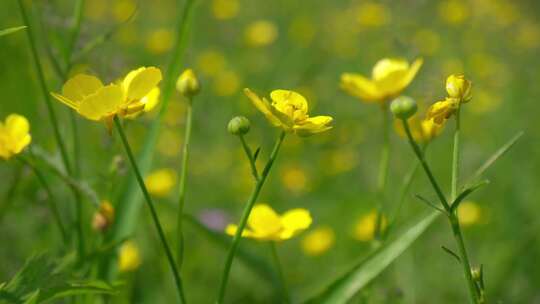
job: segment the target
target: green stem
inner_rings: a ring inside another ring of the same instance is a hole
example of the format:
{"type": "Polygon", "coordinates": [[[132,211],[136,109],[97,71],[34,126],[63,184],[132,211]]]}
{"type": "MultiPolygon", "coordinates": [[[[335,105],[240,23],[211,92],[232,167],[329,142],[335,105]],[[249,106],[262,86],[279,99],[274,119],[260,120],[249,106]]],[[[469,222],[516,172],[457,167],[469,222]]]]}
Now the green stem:
{"type": "Polygon", "coordinates": [[[11,207],[13,203],[17,188],[21,179],[22,171],[22,167],[17,167],[14,174],[10,185],[8,186],[8,190],[6,196],[3,200],[3,202],[1,206],[0,207],[0,224],[7,212],[11,207]]]}
{"type": "Polygon", "coordinates": [[[452,172],[451,187],[451,201],[454,201],[457,196],[458,188],[459,173],[460,153],[460,107],[459,105],[455,115],[455,129],[454,133],[453,152],[452,172]]]}
{"type": "Polygon", "coordinates": [[[271,241],[270,244],[272,256],[273,259],[277,270],[282,289],[283,297],[284,302],[288,304],[291,303],[290,296],[290,292],[289,294],[285,278],[277,250],[277,247],[275,242],[271,241]]]}
{"type": "Polygon", "coordinates": [[[286,133],[283,130],[275,144],[268,161],[264,168],[259,180],[258,179],[244,209],[238,228],[234,236],[226,259],[224,268],[222,273],[220,286],[216,303],[219,304],[223,303],[229,275],[233,260],[243,231],[247,223],[248,218],[261,190],[273,164],[276,158],[286,133]]]}
{"type": "Polygon", "coordinates": [[[380,239],[382,232],[382,224],[383,210],[385,198],[385,191],[386,183],[388,172],[389,165],[390,145],[390,121],[387,109],[388,109],[387,103],[385,101],[381,107],[381,112],[383,116],[383,123],[382,127],[383,131],[383,144],[381,152],[377,185],[377,216],[375,230],[375,235],[376,239],[380,239]]]}
{"type": "Polygon", "coordinates": [[[71,29],[70,38],[67,46],[65,59],[66,65],[66,70],[65,74],[68,74],[71,64],[71,59],[73,52],[73,50],[77,42],[79,36],[80,28],[82,21],[83,14],[83,10],[85,2],[84,0],[77,0],[75,4],[73,20],[73,24],[71,29]]]}
{"type": "Polygon", "coordinates": [[[127,139],[120,121],[115,115],[114,122],[116,127],[121,138],[121,140],[141,190],[144,196],[150,211],[152,219],[167,257],[169,265],[173,274],[174,279],[181,302],[182,303],[186,303],[181,279],[173,257],[172,252],[167,241],[152,200],[150,195],[146,187],[127,139]]]}
{"type": "Polygon", "coordinates": [[[35,165],[28,160],[22,156],[16,157],[20,162],[29,167],[33,171],[39,182],[43,188],[46,192],[48,197],[47,201],[51,212],[55,221],[62,238],[62,240],[67,247],[68,239],[65,227],[62,221],[61,216],[55,201],[54,196],[44,176],[35,165]]]}
{"type": "Polygon", "coordinates": [[[192,101],[191,98],[188,102],[188,105],[186,115],[186,124],[185,129],[182,160],[180,176],[179,195],[178,207],[177,228],[177,243],[178,241],[177,262],[178,268],[181,269],[183,261],[184,251],[183,221],[183,213],[185,200],[187,173],[189,155],[189,151],[190,141],[192,129],[192,101]]]}
{"type": "Polygon", "coordinates": [[[248,158],[253,176],[256,181],[259,179],[258,172],[256,167],[256,163],[253,155],[251,150],[247,144],[243,135],[241,134],[240,133],[239,137],[242,144],[244,150],[248,158]]]}

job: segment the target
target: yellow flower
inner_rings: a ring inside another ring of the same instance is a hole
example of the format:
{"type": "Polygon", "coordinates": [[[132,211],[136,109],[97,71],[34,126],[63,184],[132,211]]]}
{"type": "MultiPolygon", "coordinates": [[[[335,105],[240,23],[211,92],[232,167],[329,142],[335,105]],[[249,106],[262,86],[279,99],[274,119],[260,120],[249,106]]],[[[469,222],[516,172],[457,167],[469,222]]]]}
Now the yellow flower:
{"type": "Polygon", "coordinates": [[[114,208],[108,200],[103,200],[98,209],[95,213],[93,218],[92,225],[93,229],[99,231],[105,231],[114,222],[115,212],[114,208]]]}
{"type": "Polygon", "coordinates": [[[391,18],[391,15],[388,9],[385,5],[373,2],[368,2],[366,3],[362,3],[358,8],[357,21],[361,26],[370,27],[378,27],[388,24],[391,18]]]}
{"type": "Polygon", "coordinates": [[[463,23],[469,16],[470,13],[465,1],[461,0],[449,0],[440,2],[439,7],[439,14],[442,19],[449,24],[456,25],[463,23]]]}
{"type": "Polygon", "coordinates": [[[170,30],[165,28],[161,28],[153,31],[149,34],[145,44],[146,49],[153,54],[158,55],[165,53],[171,49],[173,45],[174,33],[170,30]]]}
{"type": "Polygon", "coordinates": [[[481,216],[482,212],[480,208],[477,203],[470,201],[463,201],[459,206],[457,212],[460,224],[465,227],[467,227],[476,224],[481,220],[481,216]]]}
{"type": "Polygon", "coordinates": [[[369,102],[381,102],[390,100],[398,95],[412,82],[423,62],[422,58],[415,60],[411,66],[407,61],[399,59],[392,59],[386,58],[377,62],[372,71],[372,80],[361,75],[352,73],[345,73],[341,75],[341,88],[349,94],[353,96],[369,102]]]}
{"type": "Polygon", "coordinates": [[[301,246],[304,253],[309,256],[317,256],[321,255],[330,249],[333,245],[335,241],[335,234],[332,228],[328,227],[320,227],[308,233],[303,239],[301,243],[301,246]]]}
{"type": "Polygon", "coordinates": [[[231,19],[237,16],[239,11],[240,5],[238,0],[212,0],[212,11],[215,18],[220,20],[224,20],[231,19]]]}
{"type": "MultiPolygon", "coordinates": [[[[410,128],[413,139],[417,142],[425,143],[429,142],[439,135],[442,131],[445,125],[436,123],[431,119],[424,119],[422,120],[416,115],[408,119],[408,123],[410,128]]],[[[401,121],[397,120],[395,122],[395,128],[397,132],[400,136],[405,137],[406,135],[402,125],[401,121]]]]}
{"type": "Polygon", "coordinates": [[[266,20],[261,20],[251,23],[246,29],[244,35],[245,35],[245,39],[248,45],[254,47],[261,47],[269,45],[273,43],[277,39],[278,35],[278,29],[275,24],[270,21],[266,20]]]}
{"type": "Polygon", "coordinates": [[[306,172],[302,168],[296,167],[289,167],[282,172],[281,179],[283,186],[292,192],[296,193],[300,193],[304,192],[307,188],[307,179],[306,172]]]}
{"type": "MultiPolygon", "coordinates": [[[[312,222],[311,216],[308,210],[299,208],[289,210],[280,216],[269,206],[265,204],[260,204],[253,207],[253,209],[248,219],[247,225],[242,234],[243,237],[247,237],[263,241],[281,241],[289,239],[295,236],[308,228],[312,222]]],[[[226,233],[230,235],[234,235],[239,227],[233,224],[229,224],[226,228],[226,233]]]]}
{"type": "MultiPolygon", "coordinates": [[[[369,241],[374,239],[377,219],[377,211],[371,211],[371,212],[361,217],[356,224],[354,228],[354,238],[360,241],[369,241]]],[[[382,231],[386,228],[387,224],[387,220],[385,216],[382,216],[380,220],[381,220],[380,226],[382,231]]]]}
{"type": "Polygon", "coordinates": [[[458,99],[460,103],[465,103],[471,100],[472,96],[471,89],[472,85],[471,81],[467,80],[464,75],[460,75],[452,74],[447,78],[446,83],[446,88],[448,95],[452,98],[458,99]]]}
{"type": "Polygon", "coordinates": [[[157,197],[166,197],[171,192],[175,185],[177,178],[177,172],[171,169],[165,168],[166,169],[161,169],[151,172],[145,179],[145,184],[149,193],[157,197]]]}
{"type": "Polygon", "coordinates": [[[291,132],[301,136],[307,136],[326,131],[332,128],[329,124],[332,122],[333,118],[329,116],[321,116],[309,117],[308,112],[308,104],[305,98],[297,92],[285,90],[273,90],[270,95],[272,102],[271,104],[265,97],[261,98],[247,88],[243,91],[256,107],[262,112],[272,125],[281,128],[287,132],[291,132]]]}
{"type": "Polygon", "coordinates": [[[29,133],[30,126],[28,120],[24,116],[16,114],[11,114],[6,117],[5,122],[0,122],[0,157],[6,160],[10,158],[14,155],[19,154],[24,148],[30,144],[31,140],[31,136],[29,133]]]}
{"type": "Polygon", "coordinates": [[[440,125],[442,124],[455,113],[459,105],[459,101],[453,98],[446,98],[445,100],[437,102],[430,106],[428,110],[426,115],[426,119],[431,120],[435,123],[440,125]]]}
{"type": "Polygon", "coordinates": [[[145,101],[145,97],[150,94],[156,94],[153,90],[162,79],[161,71],[154,67],[142,67],[128,73],[120,83],[105,85],[96,77],[84,74],[78,74],[67,81],[62,88],[62,95],[55,93],[51,93],[56,99],[75,110],[82,116],[90,120],[97,121],[104,121],[108,124],[109,128],[113,117],[116,115],[123,117],[127,115],[133,115],[145,110],[146,105],[145,101]]]}
{"type": "Polygon", "coordinates": [[[118,267],[121,272],[127,272],[135,270],[139,267],[141,263],[141,259],[139,249],[135,243],[131,241],[126,241],[121,245],[119,252],[118,267]]]}

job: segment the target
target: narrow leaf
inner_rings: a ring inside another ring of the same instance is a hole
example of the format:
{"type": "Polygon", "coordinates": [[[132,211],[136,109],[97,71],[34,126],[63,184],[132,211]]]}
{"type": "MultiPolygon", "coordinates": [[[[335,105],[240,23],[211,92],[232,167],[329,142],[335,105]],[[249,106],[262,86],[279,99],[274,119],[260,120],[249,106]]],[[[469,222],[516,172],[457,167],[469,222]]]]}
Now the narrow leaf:
{"type": "Polygon", "coordinates": [[[457,198],[452,202],[451,209],[452,212],[456,210],[459,206],[462,201],[469,195],[476,190],[488,184],[489,184],[489,180],[483,180],[469,186],[459,194],[457,198]]]}
{"type": "Polygon", "coordinates": [[[346,303],[352,299],[355,294],[356,294],[383,271],[421,235],[435,220],[439,216],[438,212],[433,211],[412,222],[413,223],[394,237],[390,239],[382,246],[367,257],[361,260],[348,271],[347,271],[336,279],[332,280],[322,292],[306,301],[304,303],[346,303]]]}
{"type": "Polygon", "coordinates": [[[441,247],[443,250],[454,258],[460,263],[461,263],[461,260],[457,254],[450,249],[444,246],[441,246],[441,247]]]}
{"type": "Polygon", "coordinates": [[[422,196],[418,194],[414,195],[421,201],[425,203],[430,207],[433,208],[438,211],[443,213],[446,212],[442,209],[438,207],[430,201],[422,196]]]}
{"type": "Polygon", "coordinates": [[[17,32],[18,31],[25,29],[28,26],[17,26],[19,27],[15,27],[4,29],[5,30],[0,30],[0,37],[6,35],[17,32]]]}
{"type": "Polygon", "coordinates": [[[253,160],[255,163],[257,159],[261,150],[261,147],[258,147],[255,152],[253,156],[253,160]]]}

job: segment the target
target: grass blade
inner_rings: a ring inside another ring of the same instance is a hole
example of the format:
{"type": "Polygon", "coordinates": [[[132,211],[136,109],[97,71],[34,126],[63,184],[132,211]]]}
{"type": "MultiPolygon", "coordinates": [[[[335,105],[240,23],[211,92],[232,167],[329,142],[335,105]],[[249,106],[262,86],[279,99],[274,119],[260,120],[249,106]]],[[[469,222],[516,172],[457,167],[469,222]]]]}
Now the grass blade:
{"type": "Polygon", "coordinates": [[[15,27],[4,29],[5,30],[0,30],[0,37],[6,35],[14,33],[24,29],[28,27],[26,26],[17,26],[19,27],[15,27]]]}
{"type": "Polygon", "coordinates": [[[354,295],[375,278],[416,240],[435,220],[441,214],[435,210],[425,215],[418,220],[413,221],[413,224],[409,226],[399,234],[391,239],[381,247],[355,265],[350,269],[329,284],[324,290],[314,297],[304,302],[307,303],[346,303],[352,299],[354,295]]]}

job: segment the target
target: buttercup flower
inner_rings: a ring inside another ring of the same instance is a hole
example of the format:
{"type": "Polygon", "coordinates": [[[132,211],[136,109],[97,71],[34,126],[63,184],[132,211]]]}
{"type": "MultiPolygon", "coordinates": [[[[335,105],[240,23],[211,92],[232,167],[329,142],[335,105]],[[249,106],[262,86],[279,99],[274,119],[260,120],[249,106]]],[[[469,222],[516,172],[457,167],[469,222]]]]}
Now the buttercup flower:
{"type": "MultiPolygon", "coordinates": [[[[445,125],[436,123],[431,119],[420,119],[417,114],[409,118],[407,121],[409,125],[413,139],[417,142],[425,143],[429,142],[439,135],[442,131],[445,125]]],[[[395,128],[397,132],[400,136],[405,137],[406,135],[404,130],[401,121],[395,120],[395,128]]]]}
{"type": "Polygon", "coordinates": [[[114,221],[115,211],[113,205],[107,200],[103,200],[98,209],[95,213],[93,218],[92,225],[93,229],[99,231],[103,231],[107,230],[114,221]]]}
{"type": "Polygon", "coordinates": [[[134,242],[130,241],[126,241],[120,248],[119,252],[118,267],[121,272],[127,272],[135,270],[140,266],[141,260],[139,250],[137,246],[134,242]]]}
{"type": "MultiPolygon", "coordinates": [[[[360,241],[368,241],[373,240],[375,236],[375,232],[377,221],[377,211],[373,211],[361,217],[357,222],[354,228],[354,238],[360,241]]],[[[387,225],[387,221],[386,217],[382,216],[381,219],[381,225],[380,223],[381,230],[385,230],[387,225]]]]}
{"type": "MultiPolygon", "coordinates": [[[[265,204],[259,204],[254,207],[248,219],[247,226],[242,233],[242,237],[247,237],[263,241],[281,241],[289,239],[297,235],[308,228],[312,224],[312,219],[308,210],[299,208],[289,210],[280,216],[269,206],[265,204]]],[[[235,224],[230,224],[226,227],[225,232],[230,235],[234,235],[238,228],[235,224]]]]}
{"type": "Polygon", "coordinates": [[[459,100],[452,98],[446,98],[445,100],[437,102],[430,106],[425,117],[429,120],[433,120],[437,124],[441,125],[442,124],[455,113],[459,105],[459,100]]]}
{"type": "Polygon", "coordinates": [[[115,115],[123,117],[129,115],[133,115],[145,110],[145,108],[152,98],[152,94],[156,94],[155,88],[162,78],[161,71],[154,67],[142,67],[128,73],[120,83],[112,83],[106,86],[96,77],[84,74],[79,74],[68,80],[64,85],[62,89],[62,95],[55,93],[51,93],[53,97],[76,111],[85,118],[95,121],[105,121],[110,128],[113,119],[115,115]]]}
{"type": "Polygon", "coordinates": [[[447,78],[446,83],[446,89],[448,94],[450,98],[458,99],[460,103],[465,103],[471,100],[472,96],[471,89],[472,85],[471,81],[467,80],[464,75],[460,75],[452,74],[447,78]]]}
{"type": "Polygon", "coordinates": [[[149,193],[157,197],[166,197],[173,189],[176,183],[177,177],[176,171],[166,168],[165,169],[161,169],[151,172],[145,179],[145,184],[147,188],[149,193]]]}
{"type": "Polygon", "coordinates": [[[303,239],[301,243],[302,249],[305,254],[311,256],[319,256],[327,251],[331,248],[335,241],[335,234],[332,228],[328,227],[320,227],[308,233],[303,239]]]}
{"type": "Polygon", "coordinates": [[[476,203],[472,201],[463,201],[459,206],[457,210],[457,214],[459,219],[460,224],[464,227],[468,227],[479,223],[482,217],[482,211],[480,206],[476,203]]]}
{"type": "Polygon", "coordinates": [[[341,88],[349,94],[368,102],[381,102],[390,100],[398,95],[412,82],[423,62],[422,58],[415,60],[410,66],[407,61],[400,59],[393,59],[385,58],[376,63],[372,71],[372,78],[370,79],[358,74],[350,73],[345,73],[341,75],[341,88]]]}
{"type": "Polygon", "coordinates": [[[13,156],[20,153],[24,148],[30,144],[31,140],[31,136],[29,133],[29,122],[24,116],[16,114],[11,114],[6,117],[5,122],[0,122],[0,158],[7,160],[13,156]]]}
{"type": "Polygon", "coordinates": [[[246,88],[244,92],[252,102],[265,116],[274,126],[279,127],[288,132],[294,133],[300,136],[308,136],[326,131],[332,128],[329,124],[332,122],[333,118],[329,116],[321,116],[309,117],[308,112],[308,104],[305,98],[297,92],[286,90],[273,90],[270,95],[272,101],[271,103],[265,98],[261,98],[250,90],[246,88]]]}

